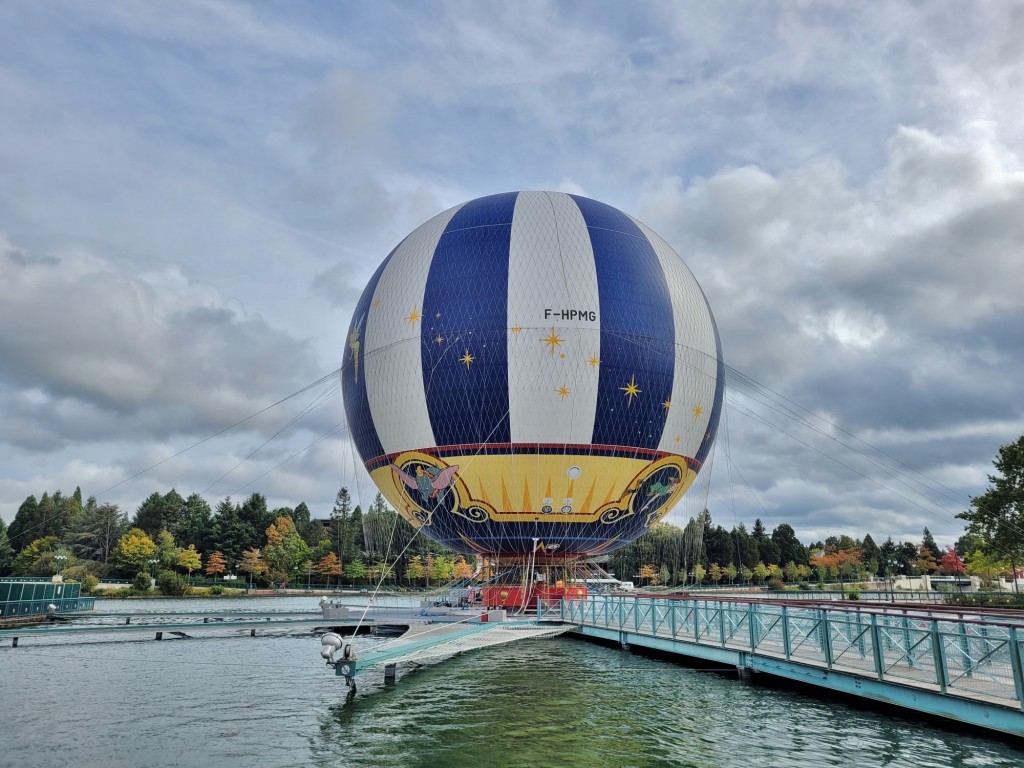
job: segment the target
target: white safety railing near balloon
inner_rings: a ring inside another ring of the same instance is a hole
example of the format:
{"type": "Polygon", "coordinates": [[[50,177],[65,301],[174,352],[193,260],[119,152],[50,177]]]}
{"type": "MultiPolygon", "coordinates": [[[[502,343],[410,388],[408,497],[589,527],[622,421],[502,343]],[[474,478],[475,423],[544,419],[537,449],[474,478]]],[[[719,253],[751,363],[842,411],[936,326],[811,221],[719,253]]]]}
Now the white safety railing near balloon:
{"type": "Polygon", "coordinates": [[[561,602],[561,619],[567,623],[750,652],[810,666],[872,677],[878,681],[919,686],[944,694],[999,701],[1020,708],[1024,699],[1024,666],[1018,625],[977,619],[944,620],[936,617],[892,614],[837,608],[809,607],[701,599],[674,599],[594,596],[561,602]]]}

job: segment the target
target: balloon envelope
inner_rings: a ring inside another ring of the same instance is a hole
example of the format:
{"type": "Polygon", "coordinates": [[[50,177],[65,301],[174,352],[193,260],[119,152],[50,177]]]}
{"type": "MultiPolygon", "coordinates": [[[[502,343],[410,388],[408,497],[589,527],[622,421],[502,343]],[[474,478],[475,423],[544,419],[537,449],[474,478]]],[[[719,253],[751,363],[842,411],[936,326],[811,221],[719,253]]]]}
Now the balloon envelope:
{"type": "Polygon", "coordinates": [[[570,556],[608,552],[633,540],[664,517],[691,485],[713,446],[724,394],[724,371],[717,329],[705,296],[681,258],[651,229],[615,208],[584,197],[552,192],[517,192],[479,198],[441,213],[414,230],[389,254],[368,283],[353,313],[340,373],[350,434],[375,484],[400,514],[435,540],[465,553],[570,556]]]}

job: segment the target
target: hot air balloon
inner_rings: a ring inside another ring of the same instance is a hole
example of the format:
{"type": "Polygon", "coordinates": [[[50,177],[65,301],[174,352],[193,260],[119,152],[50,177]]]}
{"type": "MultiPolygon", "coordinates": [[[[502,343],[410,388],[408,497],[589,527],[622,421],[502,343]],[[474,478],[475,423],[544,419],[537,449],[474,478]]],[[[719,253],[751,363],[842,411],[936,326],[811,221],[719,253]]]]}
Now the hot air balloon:
{"type": "Polygon", "coordinates": [[[423,534],[459,552],[506,558],[572,558],[609,552],[632,541],[663,518],[688,489],[706,461],[716,435],[724,395],[724,369],[717,327],[703,292],[682,259],[653,230],[611,206],[578,195],[532,191],[489,195],[452,208],[423,223],[396,246],[372,276],[353,313],[340,374],[351,438],[375,484],[397,511],[423,534]]]}

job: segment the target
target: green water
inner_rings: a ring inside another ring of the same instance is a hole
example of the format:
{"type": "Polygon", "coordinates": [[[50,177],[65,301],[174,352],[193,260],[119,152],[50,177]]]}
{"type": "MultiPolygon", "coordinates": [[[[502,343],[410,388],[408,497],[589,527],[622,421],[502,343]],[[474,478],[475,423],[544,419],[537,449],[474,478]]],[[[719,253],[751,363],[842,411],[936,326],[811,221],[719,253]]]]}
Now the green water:
{"type": "MultiPolygon", "coordinates": [[[[840,702],[742,683],[736,679],[569,639],[527,641],[471,653],[403,674],[396,686],[384,687],[378,673],[367,673],[353,698],[319,657],[319,641],[313,636],[250,637],[225,630],[220,637],[162,641],[107,636],[61,643],[25,638],[18,649],[0,645],[0,766],[215,766],[219,768],[277,766],[588,766],[702,766],[913,766],[917,768],[963,766],[1024,766],[1024,753],[1003,742],[865,710],[840,702]]],[[[281,610],[314,609],[314,600],[280,599],[265,603],[245,602],[245,609],[268,605],[281,610]]],[[[196,602],[168,600],[158,607],[168,610],[192,609],[196,602]]],[[[134,603],[133,609],[155,610],[154,603],[134,603]]]]}

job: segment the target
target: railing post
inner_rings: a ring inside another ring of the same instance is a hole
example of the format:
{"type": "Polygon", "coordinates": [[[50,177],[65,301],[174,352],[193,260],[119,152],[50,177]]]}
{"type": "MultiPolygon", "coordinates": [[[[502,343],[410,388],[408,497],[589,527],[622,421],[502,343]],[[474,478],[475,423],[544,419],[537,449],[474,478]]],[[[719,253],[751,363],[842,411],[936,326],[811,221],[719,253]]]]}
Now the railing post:
{"type": "Polygon", "coordinates": [[[972,659],[970,655],[970,648],[969,641],[964,622],[962,618],[958,623],[959,647],[962,663],[967,677],[973,677],[973,666],[972,659]]]}
{"type": "Polygon", "coordinates": [[[718,620],[720,636],[720,643],[723,648],[726,644],[725,621],[725,605],[722,601],[718,601],[718,620]]]}
{"type": "Polygon", "coordinates": [[[677,607],[679,601],[672,600],[669,604],[669,615],[671,635],[673,640],[677,639],[677,607]]]}
{"type": "Polygon", "coordinates": [[[694,636],[694,642],[700,642],[700,629],[699,606],[698,600],[694,599],[693,602],[693,614],[694,636]]]}
{"type": "Polygon", "coordinates": [[[619,607],[618,616],[618,628],[621,633],[624,626],[625,621],[624,610],[624,598],[619,597],[621,598],[617,598],[619,607]]]}
{"type": "Polygon", "coordinates": [[[864,630],[863,615],[859,607],[856,609],[857,623],[857,640],[858,652],[861,658],[866,658],[865,642],[864,637],[864,630]]]}
{"type": "Polygon", "coordinates": [[[833,656],[831,642],[831,636],[829,624],[828,613],[826,609],[820,609],[820,627],[822,642],[822,648],[827,669],[831,670],[833,665],[833,656]]]}
{"type": "Polygon", "coordinates": [[[657,611],[658,607],[656,599],[652,599],[651,604],[651,627],[652,635],[657,637],[657,611]]]}
{"type": "Polygon", "coordinates": [[[902,618],[903,634],[905,654],[909,668],[915,668],[915,660],[914,653],[911,646],[911,641],[908,627],[909,619],[905,612],[902,618]]]}
{"type": "Polygon", "coordinates": [[[754,603],[750,602],[748,605],[748,630],[750,646],[752,652],[756,647],[755,629],[754,620],[754,603]]]}
{"type": "Polygon", "coordinates": [[[871,639],[874,663],[878,681],[884,681],[884,664],[881,646],[879,627],[877,621],[877,614],[871,613],[871,639]]]}
{"type": "Polygon", "coordinates": [[[947,691],[948,676],[946,668],[945,659],[941,636],[938,629],[938,622],[935,618],[930,621],[930,631],[932,643],[933,658],[937,683],[941,693],[945,694],[947,691]]]}
{"type": "Polygon", "coordinates": [[[784,655],[788,662],[791,658],[791,646],[789,621],[788,606],[783,605],[781,609],[781,613],[784,655]]]}
{"type": "Polygon", "coordinates": [[[1017,630],[1016,626],[1009,626],[1009,640],[1010,646],[1009,651],[1015,691],[1019,708],[1024,709],[1024,664],[1022,664],[1020,645],[1018,641],[1017,630]]]}

